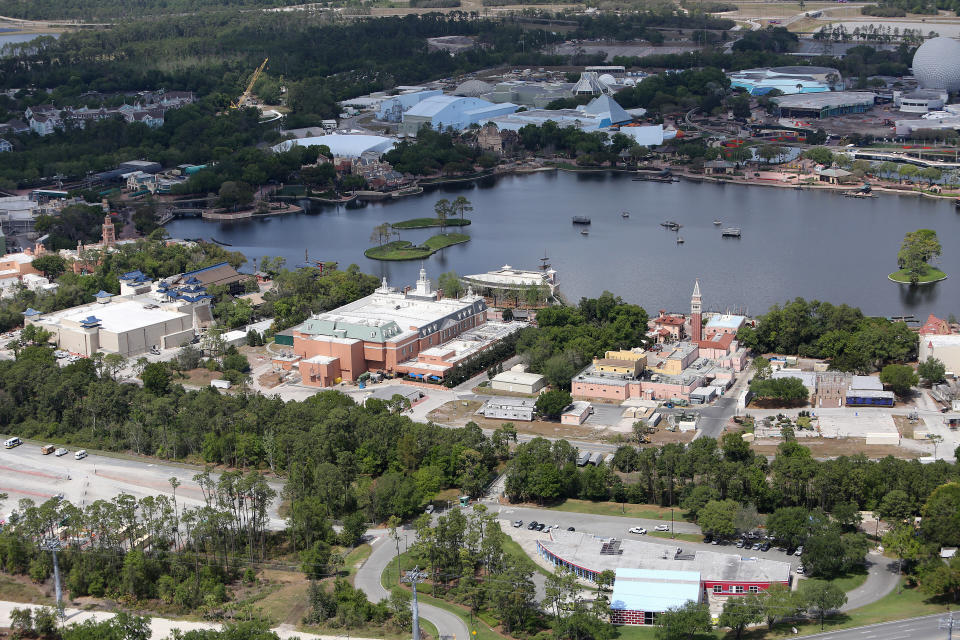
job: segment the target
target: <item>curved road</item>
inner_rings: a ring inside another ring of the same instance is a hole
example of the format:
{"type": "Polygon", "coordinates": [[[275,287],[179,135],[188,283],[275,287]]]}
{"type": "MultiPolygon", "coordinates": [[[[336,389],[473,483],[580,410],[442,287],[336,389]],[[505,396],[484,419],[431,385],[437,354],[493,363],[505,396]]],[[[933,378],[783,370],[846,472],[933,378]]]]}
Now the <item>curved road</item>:
{"type": "Polygon", "coordinates": [[[867,557],[868,578],[860,587],[847,592],[848,601],[840,610],[847,611],[867,605],[886,596],[896,588],[898,580],[897,569],[897,562],[885,557],[880,553],[870,552],[867,557]]]}
{"type": "MultiPolygon", "coordinates": [[[[370,543],[373,550],[370,556],[356,573],[354,583],[355,587],[363,591],[372,602],[379,602],[389,597],[389,591],[382,586],[381,575],[391,560],[395,557],[397,548],[386,530],[369,530],[367,534],[375,537],[370,543]]],[[[435,625],[441,637],[448,636],[463,640],[469,639],[469,629],[461,618],[443,609],[420,602],[419,607],[419,615],[435,625]]],[[[416,534],[412,531],[404,531],[400,546],[401,553],[407,550],[407,543],[413,543],[416,534]]]]}

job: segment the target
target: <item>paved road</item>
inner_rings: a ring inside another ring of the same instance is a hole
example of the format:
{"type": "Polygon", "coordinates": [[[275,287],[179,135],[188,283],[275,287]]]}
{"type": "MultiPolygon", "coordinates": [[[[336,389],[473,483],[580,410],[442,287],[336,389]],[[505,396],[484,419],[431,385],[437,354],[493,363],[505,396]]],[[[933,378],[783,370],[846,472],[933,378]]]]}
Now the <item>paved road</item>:
{"type": "MultiPolygon", "coordinates": [[[[933,615],[872,625],[803,636],[804,639],[842,640],[942,640],[947,638],[947,631],[938,629],[939,624],[942,614],[933,615]]],[[[960,628],[960,617],[955,624],[960,628]]]]}
{"type": "Polygon", "coordinates": [[[727,423],[737,412],[737,399],[749,381],[750,372],[745,370],[727,393],[712,404],[701,409],[697,425],[698,432],[696,437],[710,437],[719,439],[723,433],[724,428],[727,423]]]}
{"type": "MultiPolygon", "coordinates": [[[[182,631],[220,629],[221,625],[212,623],[177,620],[155,617],[150,618],[151,638],[157,640],[169,638],[173,630],[178,629],[182,631]]],[[[65,608],[66,624],[82,623],[87,620],[104,621],[114,617],[115,613],[96,611],[91,611],[65,608]]],[[[342,640],[343,636],[335,635],[317,635],[297,631],[289,625],[282,625],[272,630],[282,639],[300,638],[302,640],[342,640]]],[[[0,627],[10,627],[10,613],[15,608],[25,608],[38,609],[40,605],[34,605],[14,602],[0,601],[0,627]]],[[[364,638],[355,638],[352,640],[368,640],[364,638]]]]}
{"type": "MultiPolygon", "coordinates": [[[[382,586],[381,575],[397,551],[396,543],[389,536],[388,532],[383,530],[372,530],[367,533],[375,537],[371,542],[374,551],[355,575],[354,585],[365,593],[371,602],[378,602],[389,597],[389,592],[382,586]]],[[[435,625],[440,636],[453,636],[461,640],[469,638],[469,629],[461,618],[443,609],[420,602],[419,611],[421,616],[435,625]]],[[[416,534],[412,530],[404,532],[404,539],[400,541],[400,552],[406,551],[407,545],[414,542],[416,534]]]]}
{"type": "Polygon", "coordinates": [[[847,604],[842,607],[841,611],[847,611],[867,605],[889,594],[896,586],[898,581],[897,568],[897,562],[885,557],[881,554],[871,552],[867,557],[868,578],[861,586],[847,593],[848,598],[847,604]]]}

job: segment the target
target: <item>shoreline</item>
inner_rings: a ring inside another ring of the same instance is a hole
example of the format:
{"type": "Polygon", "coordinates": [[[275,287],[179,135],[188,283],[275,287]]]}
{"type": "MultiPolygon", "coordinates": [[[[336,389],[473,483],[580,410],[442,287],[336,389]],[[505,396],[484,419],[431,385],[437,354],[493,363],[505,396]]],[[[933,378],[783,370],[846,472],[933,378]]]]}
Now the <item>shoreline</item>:
{"type": "MultiPolygon", "coordinates": [[[[514,167],[499,171],[494,171],[468,177],[443,179],[421,185],[419,189],[393,194],[383,194],[378,198],[372,197],[373,194],[358,192],[347,198],[336,200],[315,197],[273,196],[277,200],[301,200],[305,199],[324,205],[342,205],[356,200],[381,202],[385,203],[411,197],[423,195],[432,190],[423,187],[441,187],[448,184],[461,184],[513,175],[530,175],[543,172],[562,171],[569,173],[598,174],[643,174],[637,170],[611,167],[584,168],[554,165],[556,166],[514,167]]],[[[839,185],[819,183],[794,183],[769,180],[741,179],[729,179],[692,173],[682,170],[676,171],[672,170],[674,176],[682,182],[716,184],[749,187],[762,187],[808,191],[832,192],[843,195],[856,189],[856,185],[839,185]]],[[[922,191],[899,189],[878,185],[872,187],[872,194],[883,194],[921,197],[944,200],[956,200],[958,196],[928,193],[922,191]]],[[[203,220],[224,221],[229,219],[203,216],[203,220]]],[[[277,215],[296,212],[292,210],[268,214],[277,215]]]]}

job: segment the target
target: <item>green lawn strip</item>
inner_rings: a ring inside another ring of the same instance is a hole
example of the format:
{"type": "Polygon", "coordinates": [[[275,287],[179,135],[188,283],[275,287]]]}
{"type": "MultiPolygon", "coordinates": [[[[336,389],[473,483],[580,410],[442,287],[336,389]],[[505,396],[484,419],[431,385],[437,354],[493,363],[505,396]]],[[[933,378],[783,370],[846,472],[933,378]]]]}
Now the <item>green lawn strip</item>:
{"type": "MultiPolygon", "coordinates": [[[[468,609],[425,594],[418,590],[418,601],[436,606],[458,616],[471,631],[476,631],[476,635],[471,636],[471,640],[504,640],[504,636],[495,631],[478,616],[472,617],[473,622],[471,626],[471,616],[468,609]]],[[[405,552],[398,557],[395,556],[385,568],[381,576],[381,583],[385,589],[392,590],[396,585],[396,581],[398,563],[401,562],[404,570],[411,568],[412,561],[409,553],[405,552]]],[[[421,589],[430,589],[425,584],[421,589]]],[[[485,617],[490,617],[487,613],[485,617]]]]}
{"type": "Polygon", "coordinates": [[[470,240],[470,235],[459,233],[446,233],[433,236],[425,241],[423,245],[417,246],[408,241],[402,240],[394,241],[368,249],[363,253],[367,258],[379,260],[414,260],[427,258],[438,250],[449,246],[466,242],[470,240]]]}
{"type": "MultiPolygon", "coordinates": [[[[928,265],[919,278],[919,283],[927,283],[941,280],[947,277],[946,273],[928,265]]],[[[910,273],[905,269],[900,270],[889,274],[889,278],[896,282],[910,284],[910,273]]]]}
{"type": "Polygon", "coordinates": [[[344,558],[343,569],[349,576],[353,576],[357,570],[366,560],[372,554],[372,547],[368,544],[362,544],[349,552],[344,558]]]}
{"type": "Polygon", "coordinates": [[[395,223],[391,223],[391,227],[395,229],[417,229],[446,226],[453,227],[470,225],[471,221],[467,219],[450,218],[441,224],[440,218],[423,217],[406,220],[395,223]]]}
{"type": "Polygon", "coordinates": [[[668,539],[673,538],[679,541],[685,541],[695,543],[703,543],[703,537],[701,534],[675,533],[672,537],[670,532],[656,531],[649,530],[648,535],[655,537],[668,539]]]}
{"type": "MultiPolygon", "coordinates": [[[[613,502],[595,502],[584,500],[569,499],[548,508],[551,510],[609,516],[632,517],[648,519],[664,520],[669,524],[671,513],[670,508],[664,508],[656,505],[636,504],[624,504],[613,502]]],[[[680,522],[685,520],[686,512],[676,507],[674,511],[674,520],[680,522]]]]}

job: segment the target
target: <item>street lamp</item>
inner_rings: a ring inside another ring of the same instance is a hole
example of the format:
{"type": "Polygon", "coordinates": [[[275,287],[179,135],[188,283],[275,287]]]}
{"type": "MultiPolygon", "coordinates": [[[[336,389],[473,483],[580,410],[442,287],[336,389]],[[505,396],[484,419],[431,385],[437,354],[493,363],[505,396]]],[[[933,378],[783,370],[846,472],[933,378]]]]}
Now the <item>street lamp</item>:
{"type": "Polygon", "coordinates": [[[671,508],[671,539],[675,539],[674,526],[674,508],[671,508]]]}

